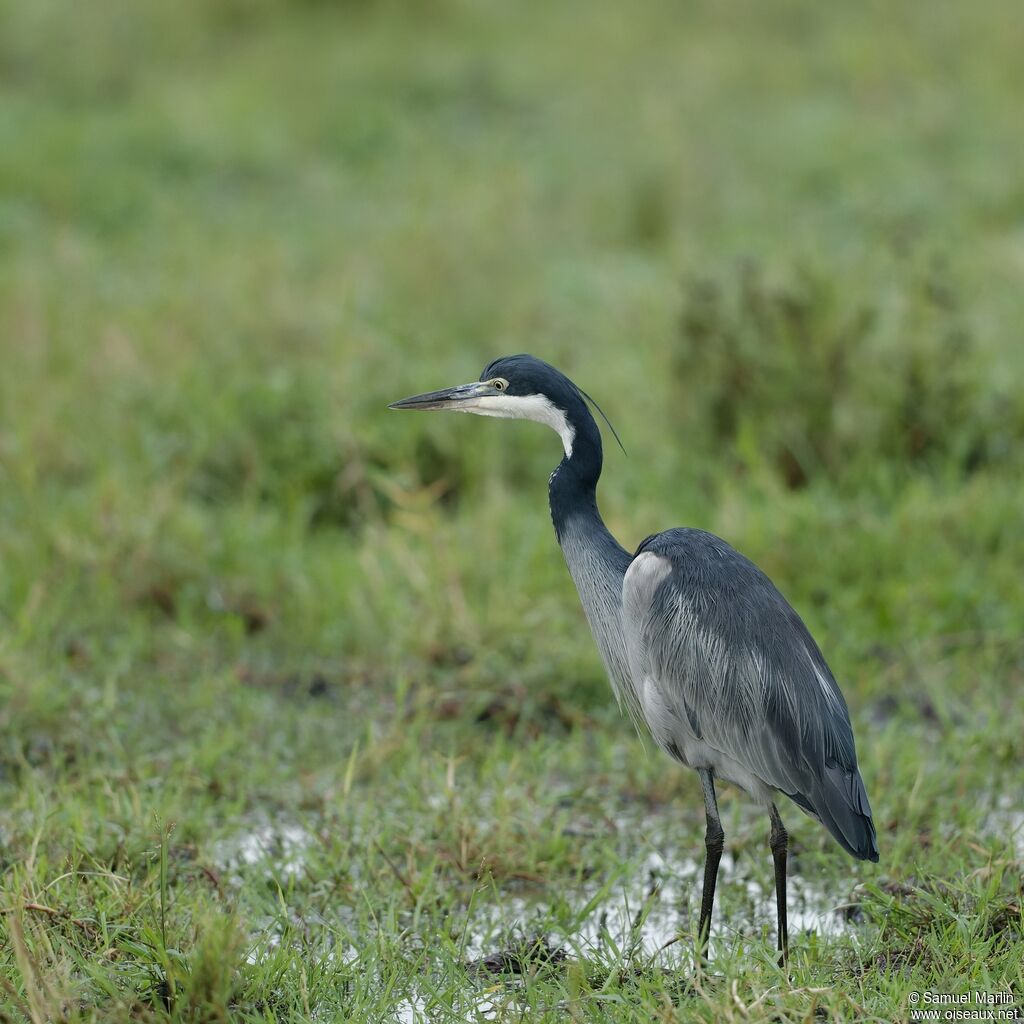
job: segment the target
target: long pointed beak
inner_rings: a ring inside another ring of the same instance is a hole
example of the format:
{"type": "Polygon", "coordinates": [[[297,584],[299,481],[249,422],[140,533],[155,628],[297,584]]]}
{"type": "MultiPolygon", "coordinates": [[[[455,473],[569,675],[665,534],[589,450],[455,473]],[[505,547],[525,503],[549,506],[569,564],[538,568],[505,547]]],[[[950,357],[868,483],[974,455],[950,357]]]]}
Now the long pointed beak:
{"type": "Polygon", "coordinates": [[[409,397],[390,404],[387,408],[425,411],[434,410],[450,410],[459,411],[467,401],[494,393],[493,386],[478,381],[409,397]]]}

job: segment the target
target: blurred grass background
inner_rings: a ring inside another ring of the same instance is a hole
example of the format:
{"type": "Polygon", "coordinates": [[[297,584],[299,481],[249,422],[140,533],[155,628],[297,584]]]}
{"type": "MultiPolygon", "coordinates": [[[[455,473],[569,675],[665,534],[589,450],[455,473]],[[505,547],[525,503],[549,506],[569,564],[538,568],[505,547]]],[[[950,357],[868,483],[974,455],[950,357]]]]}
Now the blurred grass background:
{"type": "MultiPolygon", "coordinates": [[[[465,827],[475,828],[491,770],[528,803],[552,799],[542,767],[556,765],[578,801],[626,791],[700,809],[693,781],[648,756],[617,716],[547,518],[545,485],[558,441],[533,426],[391,415],[386,402],[474,377],[493,356],[527,350],[562,367],[600,402],[623,436],[630,457],[608,446],[602,509],[627,548],[655,530],[685,523],[715,530],[769,571],[817,635],[849,697],[890,876],[968,873],[959,847],[922,868],[921,835],[939,835],[951,800],[973,830],[1002,792],[1021,792],[1024,367],[1024,146],[1019,107],[1024,79],[1011,3],[730,4],[285,3],[281,0],[193,0],[173,5],[0,0],[0,784],[7,901],[51,903],[86,860],[133,878],[153,897],[154,814],[199,864],[240,815],[299,808],[351,835],[350,794],[396,815],[364,819],[358,856],[406,849],[427,789],[451,783],[440,756],[468,758],[465,827]]],[[[32,961],[63,965],[59,990],[87,1017],[105,998],[164,1011],[135,976],[82,969],[82,928],[48,937],[27,925],[11,989],[31,1009],[32,961]]],[[[234,960],[203,981],[217,948],[194,941],[195,1006],[273,1007],[234,960]]],[[[109,901],[135,942],[142,927],[116,887],[63,895],[90,922],[109,901]]],[[[244,934],[255,913],[239,894],[203,910],[244,934]]],[[[185,871],[175,888],[182,921],[204,920],[185,871]]],[[[536,868],[535,831],[511,862],[536,868]]],[[[431,874],[440,893],[458,888],[449,868],[431,874]]],[[[131,955],[166,986],[168,965],[131,955]]],[[[482,862],[502,858],[482,839],[482,862]]]]}

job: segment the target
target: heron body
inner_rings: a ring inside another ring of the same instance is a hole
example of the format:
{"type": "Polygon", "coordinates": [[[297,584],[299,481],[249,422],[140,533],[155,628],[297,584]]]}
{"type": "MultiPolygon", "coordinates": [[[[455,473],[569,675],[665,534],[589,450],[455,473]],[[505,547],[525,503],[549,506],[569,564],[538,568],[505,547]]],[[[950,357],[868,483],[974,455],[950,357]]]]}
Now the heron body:
{"type": "Polygon", "coordinates": [[[846,851],[858,859],[879,860],[869,802],[859,771],[847,706],[831,671],[805,625],[764,573],[720,538],[696,528],[671,529],[648,537],[631,556],[608,531],[597,508],[596,489],[603,463],[601,433],[587,405],[588,396],[554,367],[530,355],[515,355],[489,363],[479,381],[399,401],[392,408],[441,409],[539,421],[556,430],[565,453],[549,480],[549,504],[556,535],[619,703],[671,758],[699,771],[707,821],[704,886],[698,935],[702,951],[708,938],[718,865],[724,843],[713,780],[735,783],[769,810],[775,868],[780,950],[785,958],[788,947],[785,898],[787,836],[774,801],[781,792],[823,824],[846,851]]]}

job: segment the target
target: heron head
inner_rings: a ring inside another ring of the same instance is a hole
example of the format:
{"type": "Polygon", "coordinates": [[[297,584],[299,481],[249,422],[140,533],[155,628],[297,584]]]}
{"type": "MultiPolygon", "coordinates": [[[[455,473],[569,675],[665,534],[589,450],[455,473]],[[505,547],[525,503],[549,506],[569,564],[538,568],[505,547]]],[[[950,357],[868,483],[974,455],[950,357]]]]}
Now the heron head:
{"type": "Polygon", "coordinates": [[[392,403],[388,408],[426,411],[443,410],[472,413],[485,416],[533,420],[549,426],[559,434],[567,457],[571,455],[579,423],[591,420],[581,391],[566,376],[549,364],[530,355],[520,354],[500,358],[489,363],[477,381],[418,395],[392,403]]]}

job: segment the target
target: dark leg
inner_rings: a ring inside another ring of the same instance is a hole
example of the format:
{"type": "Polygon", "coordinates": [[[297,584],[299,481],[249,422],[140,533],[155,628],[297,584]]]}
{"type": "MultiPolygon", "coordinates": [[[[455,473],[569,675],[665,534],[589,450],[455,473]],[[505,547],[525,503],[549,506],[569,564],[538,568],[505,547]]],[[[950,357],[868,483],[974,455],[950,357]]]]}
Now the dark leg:
{"type": "Polygon", "coordinates": [[[778,926],[778,948],[781,952],[780,966],[785,966],[788,959],[788,936],[786,886],[786,867],[788,835],[775,805],[771,803],[770,810],[771,825],[770,844],[774,860],[778,926]]]}
{"type": "Polygon", "coordinates": [[[705,957],[709,936],[718,869],[724,846],[724,832],[719,817],[712,773],[709,769],[698,769],[701,780],[704,798],[706,818],[706,833],[705,837],[706,853],[702,900],[698,932],[698,950],[701,960],[705,957]]]}

